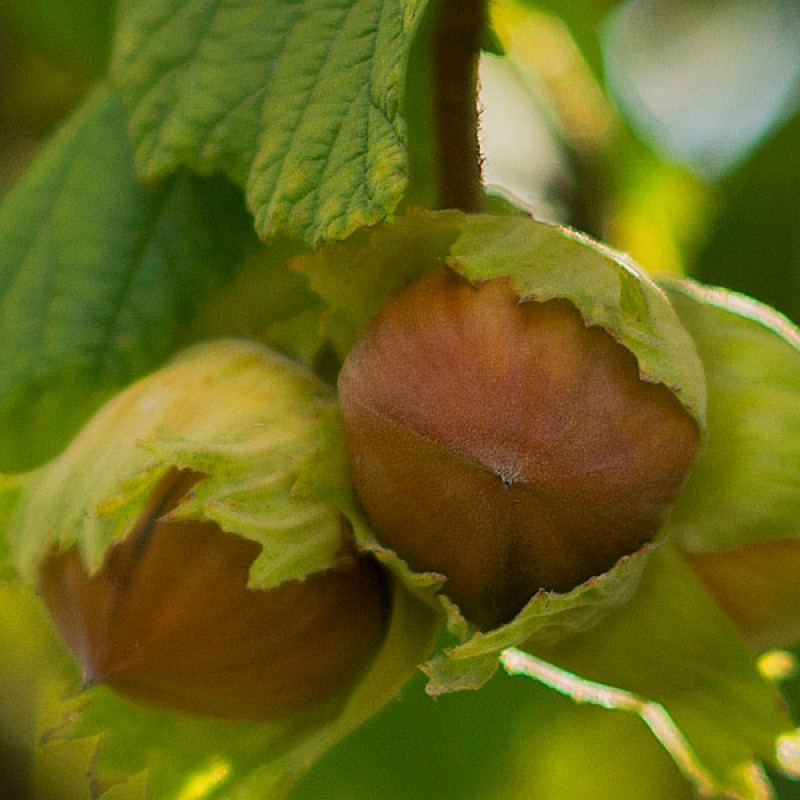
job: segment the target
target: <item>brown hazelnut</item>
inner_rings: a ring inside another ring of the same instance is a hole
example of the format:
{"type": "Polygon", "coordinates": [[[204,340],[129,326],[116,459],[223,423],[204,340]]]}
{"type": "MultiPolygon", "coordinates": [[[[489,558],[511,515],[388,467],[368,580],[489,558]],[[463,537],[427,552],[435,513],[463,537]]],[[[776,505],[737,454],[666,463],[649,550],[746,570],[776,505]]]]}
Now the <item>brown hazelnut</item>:
{"type": "Polygon", "coordinates": [[[513,618],[539,589],[565,593],[592,576],[600,574],[653,538],[687,477],[700,442],[699,425],[666,386],[642,380],[635,357],[602,328],[586,325],[576,307],[563,298],[536,303],[519,297],[505,279],[474,285],[450,269],[440,268],[425,275],[394,297],[370,324],[347,358],[338,381],[350,466],[356,490],[379,540],[402,556],[414,570],[439,572],[447,578],[442,591],[458,604],[466,618],[486,630],[513,618]]]}
{"type": "Polygon", "coordinates": [[[165,517],[201,476],[188,470],[172,470],[153,491],[148,510],[127,538],[111,546],[99,571],[90,577],[76,547],[49,552],[40,569],[40,589],[54,622],[80,664],[86,683],[102,683],[131,698],[162,707],[215,717],[255,720],[281,717],[309,708],[352,684],[382,641],[389,610],[388,587],[377,563],[350,550],[344,530],[342,556],[333,568],[266,590],[247,588],[249,568],[261,549],[255,542],[224,532],[215,522],[176,520],[165,517]]]}

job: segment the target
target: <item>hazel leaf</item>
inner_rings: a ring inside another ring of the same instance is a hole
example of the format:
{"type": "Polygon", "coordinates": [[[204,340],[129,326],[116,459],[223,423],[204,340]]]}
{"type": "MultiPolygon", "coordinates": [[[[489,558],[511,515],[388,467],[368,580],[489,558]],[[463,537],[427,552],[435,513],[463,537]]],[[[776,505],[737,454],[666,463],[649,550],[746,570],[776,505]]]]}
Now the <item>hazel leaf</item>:
{"type": "Polygon", "coordinates": [[[666,543],[656,550],[637,594],[629,604],[616,610],[591,630],[551,646],[529,645],[522,649],[565,672],[551,674],[545,669],[526,669],[520,659],[503,657],[512,670],[529,674],[582,701],[589,701],[642,714],[648,722],[688,777],[701,791],[751,800],[764,798],[764,777],[758,774],[759,761],[779,768],[778,741],[794,731],[775,688],[760,677],[749,649],[671,544],[666,543]]]}
{"type": "Polygon", "coordinates": [[[181,175],[151,190],[141,185],[135,174],[122,101],[114,90],[105,85],[94,93],[66,126],[60,130],[0,208],[0,470],[25,470],[58,453],[94,409],[116,389],[162,362],[172,351],[182,327],[211,292],[226,281],[236,265],[249,222],[238,193],[228,182],[181,175]]]}
{"type": "Polygon", "coordinates": [[[217,0],[139,0],[125,3],[121,9],[112,66],[131,114],[130,127],[139,173],[149,182],[160,180],[183,165],[205,174],[221,170],[245,188],[260,236],[290,235],[315,243],[326,238],[344,238],[355,230],[386,218],[401,201],[407,185],[406,130],[404,99],[406,65],[413,35],[425,4],[422,0],[308,0],[265,3],[255,0],[224,3],[217,0]]]}

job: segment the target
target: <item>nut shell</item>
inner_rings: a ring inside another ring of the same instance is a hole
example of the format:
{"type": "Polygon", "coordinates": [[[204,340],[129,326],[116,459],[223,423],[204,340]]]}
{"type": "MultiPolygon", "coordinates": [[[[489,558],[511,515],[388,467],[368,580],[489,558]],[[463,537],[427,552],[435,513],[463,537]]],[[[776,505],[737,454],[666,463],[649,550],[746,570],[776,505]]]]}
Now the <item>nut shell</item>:
{"type": "Polygon", "coordinates": [[[247,589],[249,568],[261,549],[256,543],[224,532],[215,522],[172,521],[164,517],[198,476],[173,470],[153,493],[149,510],[128,537],[111,547],[99,571],[90,577],[76,547],[49,553],[40,571],[40,590],[55,624],[79,662],[87,683],[104,683],[130,698],[162,707],[213,717],[255,720],[282,717],[311,707],[352,684],[381,643],[389,611],[388,588],[379,566],[370,559],[352,554],[345,545],[337,567],[267,590],[247,589]]]}
{"type": "Polygon", "coordinates": [[[469,619],[485,629],[510,620],[540,588],[565,593],[593,575],[600,574],[653,538],[688,475],[700,441],[699,426],[668,388],[642,380],[635,357],[600,327],[587,327],[577,309],[566,300],[522,301],[504,279],[475,285],[444,267],[427,274],[397,295],[375,318],[349,354],[338,380],[351,471],[356,490],[379,539],[398,553],[416,570],[441,572],[447,579],[444,590],[469,619]]]}

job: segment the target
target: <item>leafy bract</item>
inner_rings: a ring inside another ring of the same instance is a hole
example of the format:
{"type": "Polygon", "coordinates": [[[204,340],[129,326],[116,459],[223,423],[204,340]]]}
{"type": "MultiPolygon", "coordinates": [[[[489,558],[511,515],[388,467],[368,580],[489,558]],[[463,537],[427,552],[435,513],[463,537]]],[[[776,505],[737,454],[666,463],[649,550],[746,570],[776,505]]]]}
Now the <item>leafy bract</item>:
{"type": "Polygon", "coordinates": [[[536,594],[512,621],[491,631],[474,633],[466,642],[446,649],[422,667],[430,679],[426,691],[435,697],[448,692],[479,688],[492,677],[499,665],[498,657],[507,648],[528,643],[548,643],[577,635],[595,626],[611,609],[629,602],[637,588],[650,554],[650,548],[643,548],[632,556],[623,558],[609,571],[584,582],[570,592],[563,594],[541,591],[536,594]]]}
{"type": "Polygon", "coordinates": [[[443,262],[475,283],[497,278],[508,278],[521,297],[541,301],[563,296],[574,303],[587,323],[602,326],[635,355],[644,379],[663,383],[675,393],[702,427],[705,419],[705,391],[702,366],[693,342],[663,292],[623,255],[583,235],[566,228],[521,217],[466,215],[458,211],[432,212],[413,210],[391,223],[345,242],[336,243],[292,262],[291,266],[306,275],[312,289],[329,304],[328,332],[343,357],[372,318],[396,291],[425,271],[443,262]]]}
{"type": "MultiPolygon", "coordinates": [[[[459,213],[414,211],[356,241],[338,243],[296,260],[292,265],[308,277],[311,287],[330,304],[330,334],[344,354],[373,316],[395,291],[424,271],[443,261],[475,283],[506,277],[520,296],[541,301],[561,296],[574,302],[588,324],[602,325],[636,355],[643,375],[670,386],[702,425],[705,405],[702,368],[693,344],[662,291],[615,252],[563,228],[518,217],[469,216],[459,213]]],[[[429,691],[434,694],[481,686],[495,672],[501,650],[536,637],[542,639],[579,633],[597,622],[609,609],[630,601],[650,552],[646,549],[621,561],[605,575],[595,577],[566,594],[539,592],[512,622],[488,633],[476,633],[445,596],[439,596],[456,642],[425,667],[431,679],[429,691]]],[[[350,518],[361,546],[374,552],[403,582],[430,600],[441,584],[441,576],[413,573],[400,557],[380,545],[380,532],[373,533],[359,517],[356,503],[338,506],[350,518]]]]}
{"type": "Polygon", "coordinates": [[[250,585],[266,589],[332,566],[341,547],[341,528],[335,508],[297,491],[296,485],[303,462],[316,458],[318,435],[317,414],[332,401],[330,390],[299,367],[257,343],[219,340],[191,347],[160,370],[131,385],[98,412],[62,454],[33,474],[11,518],[8,532],[16,567],[25,578],[34,582],[39,563],[49,548],[78,546],[90,573],[99,569],[110,545],[126,537],[145,513],[154,488],[172,470],[190,469],[202,478],[169,515],[175,519],[214,520],[225,531],[254,540],[264,548],[250,568],[250,585]]]}
{"type": "Polygon", "coordinates": [[[643,379],[664,384],[671,389],[702,426],[705,420],[705,389],[702,368],[693,342],[665,296],[640,269],[621,254],[587,236],[560,226],[512,217],[477,216],[465,219],[463,230],[450,252],[448,261],[453,268],[471,280],[478,282],[507,276],[520,297],[541,301],[562,297],[572,301],[581,313],[586,324],[602,327],[636,356],[643,379]]]}
{"type": "Polygon", "coordinates": [[[104,87],[94,94],[68,125],[62,129],[0,208],[0,470],[25,469],[56,453],[97,405],[113,391],[168,357],[180,329],[206,295],[226,280],[240,257],[241,241],[249,223],[238,193],[223,181],[180,175],[151,190],[141,185],[135,175],[122,102],[114,91],[104,87]]]}
{"type": "Polygon", "coordinates": [[[245,188],[260,236],[284,234],[315,242],[328,238],[342,238],[389,215],[402,199],[407,183],[404,106],[406,64],[415,28],[425,0],[304,0],[285,2],[198,0],[138,0],[122,5],[112,67],[131,114],[130,127],[140,174],[149,182],[162,178],[183,165],[203,173],[222,170],[245,188]]]}
{"type": "Polygon", "coordinates": [[[358,234],[344,242],[332,243],[314,253],[303,255],[290,262],[290,267],[306,276],[312,289],[328,306],[324,329],[343,359],[372,317],[402,287],[445,258],[459,230],[463,216],[457,212],[432,212],[413,210],[392,223],[358,234]]]}
{"type": "Polygon", "coordinates": [[[709,438],[683,493],[668,522],[668,529],[708,588],[756,650],[793,644],[800,640],[800,531],[797,522],[800,511],[800,474],[796,458],[800,424],[797,400],[800,389],[800,332],[788,320],[770,308],[733,292],[705,287],[689,281],[674,281],[664,284],[684,324],[693,335],[705,367],[708,390],[709,438]]]}
{"type": "Polygon", "coordinates": [[[683,549],[696,552],[726,549],[760,541],[797,537],[800,532],[800,463],[796,457],[800,440],[800,332],[786,318],[762,304],[732,292],[705,287],[686,280],[664,284],[682,321],[693,337],[704,364],[708,391],[709,440],[671,517],[670,527],[683,549]]]}
{"type": "Polygon", "coordinates": [[[728,619],[718,609],[672,545],[664,543],[656,552],[633,602],[609,615],[592,630],[549,647],[527,645],[527,650],[572,675],[554,673],[537,665],[526,671],[524,659],[504,658],[513,670],[540,679],[581,700],[641,713],[690,779],[704,792],[754,800],[768,797],[763,778],[759,778],[756,763],[780,764],[775,745],[782,736],[791,734],[793,728],[773,687],[759,676],[751,654],[728,619]],[[618,695],[612,686],[624,690],[618,695]]]}

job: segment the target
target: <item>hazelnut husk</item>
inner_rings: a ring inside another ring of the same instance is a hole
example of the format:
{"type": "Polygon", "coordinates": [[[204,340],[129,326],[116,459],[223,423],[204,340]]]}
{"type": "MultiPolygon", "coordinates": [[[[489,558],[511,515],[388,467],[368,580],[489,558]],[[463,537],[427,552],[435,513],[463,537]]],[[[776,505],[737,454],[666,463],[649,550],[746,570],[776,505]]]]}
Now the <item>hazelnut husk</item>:
{"type": "Polygon", "coordinates": [[[334,567],[269,589],[248,589],[248,570],[262,548],[254,542],[222,530],[216,522],[172,519],[168,515],[202,476],[194,471],[172,469],[153,491],[148,508],[128,537],[110,547],[98,572],[89,575],[76,546],[49,552],[40,568],[40,590],[52,618],[79,663],[86,684],[103,683],[127,697],[163,708],[211,717],[250,720],[275,719],[309,709],[352,685],[375,653],[383,637],[389,613],[389,590],[381,569],[371,558],[354,553],[344,523],[342,553],[334,567]]]}
{"type": "Polygon", "coordinates": [[[643,380],[635,357],[602,328],[586,325],[578,309],[564,298],[538,302],[519,297],[506,279],[496,279],[475,285],[447,267],[425,274],[393,298],[374,319],[348,355],[338,381],[349,462],[356,491],[380,542],[396,551],[414,570],[439,572],[447,578],[442,591],[459,606],[466,619],[487,630],[512,619],[538,590],[566,592],[593,576],[607,572],[621,557],[636,551],[653,538],[685,482],[701,441],[698,424],[667,386],[643,380]]]}

